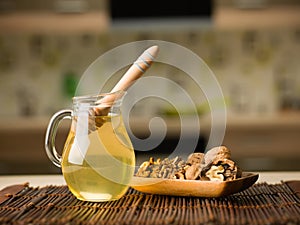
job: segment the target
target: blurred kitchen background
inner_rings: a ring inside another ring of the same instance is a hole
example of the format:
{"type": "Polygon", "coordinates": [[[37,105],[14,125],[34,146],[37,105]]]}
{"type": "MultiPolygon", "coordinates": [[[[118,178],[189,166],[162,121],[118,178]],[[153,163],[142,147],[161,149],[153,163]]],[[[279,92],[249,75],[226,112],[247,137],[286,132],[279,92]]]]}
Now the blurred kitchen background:
{"type": "MultiPolygon", "coordinates": [[[[242,169],[250,171],[265,170],[300,170],[300,0],[229,0],[199,1],[191,8],[187,7],[192,1],[172,1],[173,8],[168,7],[168,13],[154,13],[155,9],[163,9],[169,1],[146,2],[140,5],[140,13],[131,10],[130,1],[100,0],[0,0],[0,174],[12,174],[57,173],[61,172],[47,158],[44,148],[44,137],[49,118],[58,110],[69,107],[77,83],[85,69],[99,56],[105,52],[124,43],[141,40],[162,40],[177,43],[191,50],[201,57],[213,71],[219,81],[224,94],[227,107],[227,125],[223,144],[232,150],[233,156],[242,169]],[[142,16],[148,15],[149,19],[142,16]]],[[[149,101],[139,103],[140,110],[135,110],[131,116],[134,120],[131,127],[137,136],[143,137],[148,135],[148,118],[158,114],[164,117],[170,129],[166,138],[155,152],[167,155],[178,142],[178,120],[174,119],[173,113],[161,108],[149,109],[149,101]]],[[[205,107],[199,113],[201,131],[197,151],[203,151],[210,133],[210,124],[205,107]]],[[[168,76],[188,90],[192,87],[191,82],[170,70],[168,76]]],[[[57,148],[61,149],[69,126],[67,122],[62,124],[58,134],[57,148]]],[[[143,159],[143,154],[138,152],[139,160],[143,159]]]]}

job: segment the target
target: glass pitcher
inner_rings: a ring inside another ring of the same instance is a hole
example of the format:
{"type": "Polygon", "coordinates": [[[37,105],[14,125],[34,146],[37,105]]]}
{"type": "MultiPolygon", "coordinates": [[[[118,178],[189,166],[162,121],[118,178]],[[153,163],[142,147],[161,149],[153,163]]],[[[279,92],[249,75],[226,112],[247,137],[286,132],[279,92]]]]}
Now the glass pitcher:
{"type": "Polygon", "coordinates": [[[56,166],[61,167],[64,178],[70,190],[78,199],[88,201],[105,201],[116,200],[123,196],[126,192],[130,181],[134,173],[135,161],[135,157],[133,147],[124,125],[120,107],[124,96],[126,92],[120,91],[119,92],[96,95],[97,96],[82,96],[73,98],[73,110],[62,110],[53,115],[48,126],[45,139],[45,146],[47,154],[50,159],[56,166]],[[71,127],[61,156],[55,149],[55,138],[59,123],[64,119],[72,119],[71,127]]]}

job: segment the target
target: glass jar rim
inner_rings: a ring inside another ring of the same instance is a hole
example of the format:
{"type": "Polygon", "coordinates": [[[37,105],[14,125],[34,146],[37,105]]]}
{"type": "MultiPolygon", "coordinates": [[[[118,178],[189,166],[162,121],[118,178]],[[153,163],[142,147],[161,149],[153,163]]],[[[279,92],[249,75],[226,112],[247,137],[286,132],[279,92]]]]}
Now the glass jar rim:
{"type": "Polygon", "coordinates": [[[84,101],[82,102],[86,101],[89,102],[89,100],[92,102],[96,100],[99,100],[105,97],[106,96],[115,95],[119,95],[120,97],[124,96],[127,92],[122,90],[119,90],[119,91],[103,93],[89,95],[75,96],[72,98],[73,102],[77,102],[80,101],[78,102],[84,101]]]}

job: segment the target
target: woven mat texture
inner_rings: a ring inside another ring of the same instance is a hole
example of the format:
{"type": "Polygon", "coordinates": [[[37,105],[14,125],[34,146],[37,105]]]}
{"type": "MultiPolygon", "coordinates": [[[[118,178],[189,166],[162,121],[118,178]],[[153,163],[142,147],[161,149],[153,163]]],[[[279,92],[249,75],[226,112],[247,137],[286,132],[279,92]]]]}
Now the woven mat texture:
{"type": "Polygon", "coordinates": [[[256,225],[265,224],[300,224],[300,203],[299,188],[300,181],[295,181],[290,184],[284,182],[276,184],[258,183],[244,191],[230,196],[219,198],[208,198],[164,196],[141,193],[130,188],[125,196],[117,201],[98,203],[86,202],[78,200],[71,194],[66,186],[56,186],[32,187],[27,184],[10,186],[0,191],[0,224],[37,224],[41,225],[48,224],[63,225],[74,224],[119,224],[145,225],[174,224],[180,224],[184,225],[195,224],[241,225],[246,224],[256,225]],[[293,185],[298,187],[296,191],[292,189],[293,185]]]}

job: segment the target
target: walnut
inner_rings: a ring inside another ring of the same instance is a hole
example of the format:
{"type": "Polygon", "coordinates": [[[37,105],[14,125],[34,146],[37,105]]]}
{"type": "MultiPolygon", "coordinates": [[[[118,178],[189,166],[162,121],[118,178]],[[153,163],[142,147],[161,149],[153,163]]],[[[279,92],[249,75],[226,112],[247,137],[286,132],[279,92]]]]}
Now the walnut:
{"type": "Polygon", "coordinates": [[[188,167],[185,171],[185,178],[188,180],[196,180],[200,178],[201,168],[200,163],[195,163],[188,167]]]}
{"type": "Polygon", "coordinates": [[[207,165],[217,158],[217,157],[225,159],[231,159],[231,153],[229,149],[224,146],[218,146],[220,147],[215,147],[211,149],[207,152],[205,153],[204,158],[204,163],[207,165]]]}
{"type": "Polygon", "coordinates": [[[171,159],[167,158],[162,160],[157,158],[156,162],[152,156],[148,161],[143,162],[135,175],[143,177],[174,179],[200,180],[221,181],[229,181],[241,177],[241,170],[231,158],[231,154],[229,149],[224,146],[220,146],[210,149],[206,154],[200,153],[193,153],[189,155],[186,161],[177,156],[177,157],[171,159]]]}
{"type": "Polygon", "coordinates": [[[223,166],[219,165],[219,166],[212,165],[210,168],[205,174],[206,177],[209,178],[210,181],[224,181],[224,177],[223,172],[224,174],[224,170],[223,166]]]}
{"type": "Polygon", "coordinates": [[[203,180],[208,179],[212,181],[226,181],[233,180],[240,177],[241,175],[241,171],[239,167],[237,166],[235,162],[229,159],[223,159],[219,157],[217,157],[214,161],[204,167],[201,172],[201,177],[203,180]]]}
{"type": "Polygon", "coordinates": [[[202,163],[204,159],[204,153],[193,153],[189,155],[187,161],[187,163],[192,165],[193,164],[197,163],[198,164],[202,163]]]}

